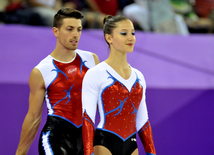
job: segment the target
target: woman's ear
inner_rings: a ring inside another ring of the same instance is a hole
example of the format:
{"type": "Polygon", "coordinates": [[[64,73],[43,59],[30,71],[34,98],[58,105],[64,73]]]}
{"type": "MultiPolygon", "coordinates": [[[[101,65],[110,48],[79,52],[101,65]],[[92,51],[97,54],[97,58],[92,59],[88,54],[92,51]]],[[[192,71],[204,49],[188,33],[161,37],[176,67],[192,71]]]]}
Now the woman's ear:
{"type": "Polygon", "coordinates": [[[53,27],[52,30],[54,35],[57,37],[59,36],[59,29],[57,27],[53,27]]]}
{"type": "Polygon", "coordinates": [[[109,34],[105,34],[105,38],[108,43],[111,44],[112,42],[112,36],[109,34]]]}

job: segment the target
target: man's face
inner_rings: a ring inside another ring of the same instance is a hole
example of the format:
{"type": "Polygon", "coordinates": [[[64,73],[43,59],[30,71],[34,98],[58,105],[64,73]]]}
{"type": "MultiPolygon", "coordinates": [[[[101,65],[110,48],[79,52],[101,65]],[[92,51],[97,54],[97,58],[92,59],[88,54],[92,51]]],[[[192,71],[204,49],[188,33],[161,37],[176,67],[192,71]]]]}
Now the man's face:
{"type": "Polygon", "coordinates": [[[67,18],[63,19],[61,28],[59,30],[58,35],[59,43],[65,48],[69,50],[76,50],[78,45],[81,34],[82,28],[81,19],[70,18],[67,18]]]}

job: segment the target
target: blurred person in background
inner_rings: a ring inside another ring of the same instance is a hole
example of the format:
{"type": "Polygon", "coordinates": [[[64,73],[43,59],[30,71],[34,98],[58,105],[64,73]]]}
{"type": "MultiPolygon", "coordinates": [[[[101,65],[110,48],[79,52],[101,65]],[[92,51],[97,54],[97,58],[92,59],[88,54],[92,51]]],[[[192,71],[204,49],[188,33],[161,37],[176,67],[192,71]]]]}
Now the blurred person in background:
{"type": "Polygon", "coordinates": [[[175,13],[171,6],[170,0],[134,0],[135,3],[125,6],[122,13],[135,23],[139,25],[142,30],[147,31],[152,31],[156,33],[161,33],[180,34],[185,35],[189,34],[189,32],[183,17],[175,13]]]}
{"type": "MultiPolygon", "coordinates": [[[[178,29],[180,33],[178,34],[198,33],[213,33],[214,27],[214,10],[213,12],[214,5],[214,1],[212,0],[170,0],[169,3],[171,8],[174,13],[175,24],[167,24],[170,26],[175,29],[178,29]]],[[[152,1],[149,1],[150,6],[152,3],[152,1]]],[[[169,16],[169,14],[167,14],[163,16],[169,16]]],[[[166,14],[166,9],[162,14],[165,12],[166,14]]],[[[154,0],[154,4],[156,3],[154,0]]]]}
{"type": "Polygon", "coordinates": [[[119,9],[118,6],[119,8],[118,0],[84,0],[85,6],[82,10],[85,15],[85,17],[88,28],[97,28],[101,29],[103,26],[103,20],[104,18],[107,14],[112,15],[116,15],[119,9]]]}
{"type": "Polygon", "coordinates": [[[53,18],[54,16],[61,7],[63,7],[63,4],[62,0],[26,0],[29,8],[35,13],[39,14],[41,17],[45,27],[46,26],[52,27],[53,23],[53,18]]]}
{"type": "Polygon", "coordinates": [[[0,19],[3,23],[20,24],[30,25],[43,26],[47,26],[52,27],[53,23],[53,18],[56,13],[61,7],[65,7],[76,8],[76,1],[71,0],[73,1],[67,0],[69,1],[63,0],[9,0],[9,1],[5,8],[3,12],[0,13],[0,19]]]}
{"type": "Polygon", "coordinates": [[[26,0],[9,0],[5,5],[1,12],[0,13],[0,22],[7,24],[18,24],[29,25],[42,26],[44,25],[43,20],[39,14],[32,11],[27,5],[26,0]]]}
{"type": "Polygon", "coordinates": [[[122,14],[122,11],[125,6],[129,4],[133,3],[133,0],[82,0],[84,5],[84,6],[81,11],[85,14],[86,24],[87,22],[87,28],[96,28],[100,29],[103,28],[103,19],[104,19],[106,15],[111,15],[113,16],[118,14],[122,14]]]}
{"type": "Polygon", "coordinates": [[[190,32],[191,33],[213,33],[214,19],[213,11],[214,5],[214,0],[171,0],[171,3],[173,8],[176,13],[180,14],[184,18],[190,32]]]}
{"type": "Polygon", "coordinates": [[[134,3],[131,4],[124,7],[123,10],[123,15],[129,18],[134,24],[134,25],[138,25],[139,26],[141,30],[146,31],[151,31],[150,15],[149,10],[148,4],[147,0],[134,0],[134,3]]]}

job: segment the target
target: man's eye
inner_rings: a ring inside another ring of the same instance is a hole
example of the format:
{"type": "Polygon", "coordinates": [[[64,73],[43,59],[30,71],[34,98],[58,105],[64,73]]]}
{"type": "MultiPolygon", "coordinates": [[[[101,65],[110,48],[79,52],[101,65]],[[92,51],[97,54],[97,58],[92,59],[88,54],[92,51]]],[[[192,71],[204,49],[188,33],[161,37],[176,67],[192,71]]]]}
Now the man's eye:
{"type": "Polygon", "coordinates": [[[127,35],[127,33],[126,32],[122,32],[119,34],[123,35],[127,35]]]}

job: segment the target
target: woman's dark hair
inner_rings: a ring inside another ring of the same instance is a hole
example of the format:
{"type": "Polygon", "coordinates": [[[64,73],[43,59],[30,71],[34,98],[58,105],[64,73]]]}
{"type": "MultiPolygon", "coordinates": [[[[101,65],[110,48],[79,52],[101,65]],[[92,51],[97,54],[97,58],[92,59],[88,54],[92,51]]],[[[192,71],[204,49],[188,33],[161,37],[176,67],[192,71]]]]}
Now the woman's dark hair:
{"type": "Polygon", "coordinates": [[[53,27],[55,27],[60,28],[62,24],[63,19],[68,18],[82,19],[84,16],[81,12],[72,8],[62,8],[55,14],[53,22],[53,27]]]}
{"type": "MultiPolygon", "coordinates": [[[[116,23],[124,20],[129,20],[128,18],[122,15],[118,15],[114,16],[110,15],[108,15],[104,18],[103,22],[104,26],[103,27],[104,36],[105,38],[105,34],[109,34],[111,35],[113,31],[117,26],[116,23]]],[[[107,42],[106,40],[107,44],[110,44],[107,42]]]]}

